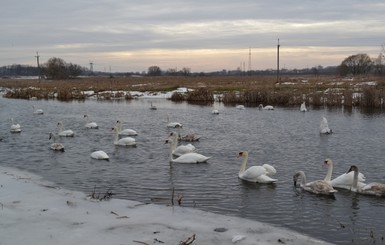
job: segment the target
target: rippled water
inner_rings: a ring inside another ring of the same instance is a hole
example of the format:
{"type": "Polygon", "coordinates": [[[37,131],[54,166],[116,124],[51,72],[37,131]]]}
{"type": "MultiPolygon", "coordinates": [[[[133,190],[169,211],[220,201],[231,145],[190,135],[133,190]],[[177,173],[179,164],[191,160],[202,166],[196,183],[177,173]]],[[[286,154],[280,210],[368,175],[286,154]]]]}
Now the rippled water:
{"type": "Polygon", "coordinates": [[[273,111],[261,111],[256,108],[241,110],[219,104],[214,105],[222,114],[211,115],[213,107],[175,103],[165,100],[151,100],[158,110],[150,110],[150,100],[103,102],[92,101],[78,102],[36,101],[12,100],[0,98],[0,135],[3,139],[0,143],[1,165],[15,167],[36,173],[68,189],[79,190],[89,194],[94,191],[104,193],[109,189],[119,198],[162,204],[170,204],[173,187],[176,196],[183,195],[182,205],[228,215],[244,217],[285,227],[331,242],[342,244],[383,244],[385,231],[384,216],[385,199],[357,195],[341,189],[333,199],[304,193],[293,187],[292,176],[298,170],[305,170],[308,180],[323,179],[327,170],[321,166],[325,158],[331,158],[334,163],[334,176],[341,174],[352,164],[358,165],[369,181],[385,182],[384,145],[385,114],[381,112],[362,112],[355,110],[331,109],[320,109],[302,113],[296,108],[278,108],[273,111]],[[172,121],[179,121],[184,124],[182,134],[194,132],[202,136],[201,141],[194,143],[199,153],[212,157],[207,164],[170,164],[168,160],[168,145],[163,144],[170,131],[166,126],[167,112],[172,121]],[[249,184],[239,180],[237,176],[241,161],[237,156],[240,150],[249,150],[249,165],[268,163],[276,167],[279,181],[276,185],[249,184]],[[111,129],[117,119],[122,120],[125,128],[135,129],[140,134],[136,137],[137,147],[114,147],[111,129]],[[67,148],[65,153],[52,152],[49,148],[48,133],[57,131],[56,125],[60,121],[77,135],[73,138],[60,138],[67,148]],[[335,134],[322,136],[318,132],[321,116],[326,116],[335,134]],[[110,155],[111,161],[97,161],[90,158],[90,152],[101,149],[110,155]],[[11,134],[9,130],[11,117],[21,124],[23,129],[22,134],[11,134]],[[96,130],[85,129],[84,113],[98,123],[100,128],[96,130]],[[33,115],[32,105],[44,109],[45,115],[33,115]]]}

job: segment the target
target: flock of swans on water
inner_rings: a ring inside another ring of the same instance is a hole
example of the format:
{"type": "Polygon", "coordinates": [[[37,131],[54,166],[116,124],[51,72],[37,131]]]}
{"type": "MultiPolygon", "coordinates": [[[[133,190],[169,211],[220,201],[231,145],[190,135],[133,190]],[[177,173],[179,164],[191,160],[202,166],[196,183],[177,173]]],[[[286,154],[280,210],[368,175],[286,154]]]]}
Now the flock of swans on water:
{"type": "MultiPolygon", "coordinates": [[[[375,182],[367,184],[365,182],[365,176],[359,172],[358,167],[353,164],[348,171],[333,179],[332,180],[333,163],[331,159],[326,159],[323,164],[328,168],[327,173],[324,179],[307,182],[306,174],[302,171],[296,172],[293,177],[294,187],[298,184],[304,190],[315,194],[328,195],[334,195],[338,188],[345,189],[358,193],[385,197],[385,184],[375,182]]],[[[179,141],[187,141],[192,142],[197,141],[201,138],[194,134],[190,134],[183,136],[173,130],[164,144],[169,144],[169,161],[173,163],[205,163],[211,158],[195,152],[196,148],[192,143],[178,145],[179,141]]],[[[272,178],[277,172],[275,168],[267,163],[260,166],[252,166],[247,169],[248,157],[248,151],[240,151],[238,157],[243,158],[238,175],[239,178],[245,181],[257,183],[270,184],[279,180],[272,178]]],[[[117,146],[136,146],[136,140],[132,136],[139,135],[134,129],[122,129],[122,122],[118,120],[112,129],[115,133],[114,144],[117,146]]],[[[74,133],[72,130],[63,128],[63,124],[59,121],[57,135],[50,133],[48,138],[54,140],[50,147],[53,151],[64,151],[64,144],[56,142],[57,136],[62,137],[74,137],[74,133]]],[[[322,117],[320,125],[320,134],[331,134],[332,130],[329,128],[327,119],[322,117]]],[[[99,160],[109,160],[109,156],[104,151],[100,150],[91,153],[90,157],[99,160]]],[[[98,125],[90,120],[88,115],[84,115],[86,122],[85,127],[89,129],[98,129],[98,125]]],[[[12,119],[12,123],[10,130],[13,133],[21,133],[21,126],[12,119]]],[[[178,122],[170,122],[167,114],[167,128],[180,128],[184,125],[178,122]]],[[[273,106],[266,106],[260,105],[258,109],[269,110],[274,110],[273,106]]],[[[34,109],[34,114],[44,114],[43,109],[34,109]]],[[[300,106],[300,111],[305,112],[307,111],[305,103],[300,106]]],[[[246,109],[242,104],[235,107],[241,110],[246,109]]],[[[218,110],[214,109],[211,114],[219,114],[218,110]]],[[[150,109],[156,110],[156,107],[151,104],[150,109]]]]}

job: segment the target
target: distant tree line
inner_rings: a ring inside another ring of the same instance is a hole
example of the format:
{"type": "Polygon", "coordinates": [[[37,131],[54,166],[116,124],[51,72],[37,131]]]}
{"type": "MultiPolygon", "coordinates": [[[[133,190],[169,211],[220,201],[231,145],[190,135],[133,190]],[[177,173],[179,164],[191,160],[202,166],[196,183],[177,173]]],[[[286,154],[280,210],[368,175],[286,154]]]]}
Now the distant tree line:
{"type": "MultiPolygon", "coordinates": [[[[385,74],[384,60],[385,56],[385,46],[383,45],[380,53],[377,58],[372,59],[366,54],[361,53],[349,56],[343,60],[339,66],[330,66],[326,67],[318,66],[302,69],[280,69],[280,75],[339,75],[343,76],[352,75],[360,75],[373,74],[381,76],[385,74]]],[[[77,77],[81,75],[106,75],[106,73],[98,72],[93,72],[86,68],[79,65],[65,62],[62,58],[53,57],[39,67],[41,68],[24,65],[12,65],[0,67],[0,77],[15,76],[41,76],[48,79],[68,79],[77,77]]],[[[224,70],[213,72],[203,73],[205,72],[192,73],[190,68],[184,67],[179,70],[176,68],[170,68],[164,71],[158,66],[154,65],[149,67],[146,74],[139,74],[139,75],[156,76],[243,76],[270,75],[276,75],[276,69],[257,70],[245,71],[240,68],[233,70],[224,70]]],[[[137,73],[115,73],[115,75],[138,75],[137,73]]],[[[113,75],[108,73],[109,76],[113,75]]]]}
{"type": "Polygon", "coordinates": [[[65,79],[74,78],[79,76],[87,72],[87,69],[78,65],[70,63],[66,63],[63,59],[59,58],[53,57],[39,67],[35,67],[24,65],[15,65],[17,64],[6,66],[0,67],[0,73],[1,77],[16,76],[40,76],[44,77],[48,79],[65,79]]]}

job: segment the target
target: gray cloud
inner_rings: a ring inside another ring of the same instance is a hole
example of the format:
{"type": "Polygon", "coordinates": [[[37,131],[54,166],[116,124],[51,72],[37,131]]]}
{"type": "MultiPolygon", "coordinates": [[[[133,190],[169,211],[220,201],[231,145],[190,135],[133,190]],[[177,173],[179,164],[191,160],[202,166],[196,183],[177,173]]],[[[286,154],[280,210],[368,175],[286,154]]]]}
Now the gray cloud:
{"type": "MultiPolygon", "coordinates": [[[[238,2],[227,0],[203,1],[148,1],[144,0],[138,1],[103,0],[61,1],[43,0],[36,2],[25,0],[16,1],[6,0],[2,5],[0,46],[0,65],[7,65],[11,63],[34,64],[34,55],[37,50],[47,59],[54,56],[63,58],[67,61],[84,65],[91,59],[100,59],[93,62],[105,65],[110,64],[118,69],[127,69],[121,62],[131,64],[136,60],[141,60],[141,65],[132,65],[131,69],[144,70],[155,61],[167,65],[182,66],[191,66],[199,69],[200,65],[195,65],[199,58],[195,57],[195,51],[218,50],[218,61],[215,61],[215,51],[210,56],[214,65],[205,64],[204,70],[231,69],[247,58],[241,50],[251,47],[266,56],[266,63],[261,60],[256,62],[267,64],[265,68],[274,67],[274,49],[279,37],[283,48],[295,52],[300,56],[308,47],[319,47],[319,55],[323,57],[319,59],[316,53],[302,63],[298,59],[290,62],[299,66],[306,66],[310,63],[316,65],[323,61],[322,65],[337,65],[348,52],[367,52],[373,55],[380,50],[380,46],[384,43],[385,19],[384,14],[385,4],[378,1],[292,1],[254,1],[249,0],[238,2]],[[194,53],[194,58],[176,56],[172,57],[172,52],[181,53],[194,53]],[[163,61],[156,55],[152,58],[155,49],[157,53],[164,53],[163,61]],[[330,54],[330,59],[325,58],[325,53],[330,54]],[[233,57],[238,52],[239,56],[233,57]],[[227,49],[228,55],[224,54],[227,49]]],[[[201,59],[207,59],[204,53],[201,59]]]]}

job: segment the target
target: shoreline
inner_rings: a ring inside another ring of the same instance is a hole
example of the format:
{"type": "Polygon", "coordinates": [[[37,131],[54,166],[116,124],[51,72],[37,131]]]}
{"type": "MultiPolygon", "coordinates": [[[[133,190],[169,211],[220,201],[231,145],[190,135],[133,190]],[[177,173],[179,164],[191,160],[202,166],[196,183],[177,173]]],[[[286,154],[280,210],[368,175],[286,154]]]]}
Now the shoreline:
{"type": "Polygon", "coordinates": [[[12,168],[0,167],[0,244],[106,244],[176,244],[220,244],[326,244],[331,244],[296,232],[259,222],[237,217],[221,215],[179,206],[164,206],[120,199],[112,199],[105,201],[95,201],[82,192],[72,191],[62,189],[56,185],[43,180],[40,176],[12,168]]]}

